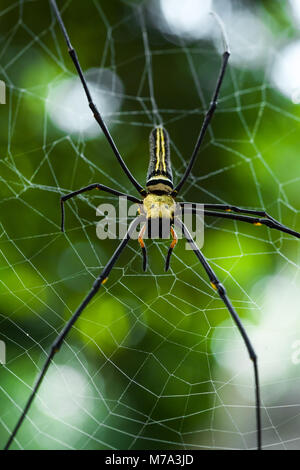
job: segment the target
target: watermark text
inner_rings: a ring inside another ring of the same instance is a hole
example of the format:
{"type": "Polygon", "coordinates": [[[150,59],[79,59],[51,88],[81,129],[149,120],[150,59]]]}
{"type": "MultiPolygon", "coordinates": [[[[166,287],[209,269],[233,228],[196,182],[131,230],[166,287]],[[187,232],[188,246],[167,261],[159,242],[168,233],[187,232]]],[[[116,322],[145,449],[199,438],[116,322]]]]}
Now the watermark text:
{"type": "Polygon", "coordinates": [[[5,363],[6,365],[6,346],[4,342],[0,340],[0,364],[4,365],[5,363]]]}
{"type": "MultiPolygon", "coordinates": [[[[181,223],[184,223],[192,238],[200,249],[204,243],[204,205],[194,203],[192,204],[186,204],[182,206],[177,204],[175,210],[166,204],[157,205],[153,207],[153,216],[145,216],[145,220],[140,223],[131,235],[132,239],[137,240],[143,228],[143,239],[170,239],[172,232],[172,228],[174,228],[178,239],[184,238],[181,228],[181,223]]],[[[101,204],[97,207],[96,216],[101,218],[96,227],[96,232],[97,236],[100,240],[111,239],[123,239],[133,218],[143,213],[143,206],[141,205],[139,213],[137,204],[128,203],[127,197],[120,197],[118,207],[108,203],[101,204]]],[[[192,245],[187,242],[185,246],[187,250],[193,249],[192,245]]]]}
{"type": "Polygon", "coordinates": [[[0,80],[0,104],[6,104],[6,86],[4,81],[0,80]]]}

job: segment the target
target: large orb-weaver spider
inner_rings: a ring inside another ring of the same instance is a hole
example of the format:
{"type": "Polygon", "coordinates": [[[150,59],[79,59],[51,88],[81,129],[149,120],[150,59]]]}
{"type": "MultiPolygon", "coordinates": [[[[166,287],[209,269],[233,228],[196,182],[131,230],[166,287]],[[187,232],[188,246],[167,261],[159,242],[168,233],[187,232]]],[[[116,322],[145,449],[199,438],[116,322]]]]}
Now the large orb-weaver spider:
{"type": "MultiPolygon", "coordinates": [[[[125,236],[97,279],[90,291],[53,343],[49,353],[21,415],[7,442],[5,449],[9,448],[25,418],[54,356],[59,350],[68,333],[85,308],[106,281],[109,274],[139,224],[143,223],[138,240],[142,250],[143,258],[143,269],[146,270],[147,262],[146,248],[143,240],[146,228],[153,221],[168,221],[173,239],[167,255],[165,269],[169,268],[171,254],[177,242],[177,238],[174,227],[178,228],[191,246],[195,254],[206,272],[212,287],[218,294],[228,310],[240,333],[244,342],[254,369],[257,437],[257,449],[262,449],[259,377],[258,373],[257,356],[249,338],[237,313],[228,297],[225,289],[212,269],[201,251],[195,243],[186,226],[177,215],[177,207],[184,207],[185,203],[176,203],[175,199],[190,174],[207,129],[216,109],[217,101],[230,55],[225,33],[221,20],[215,15],[221,30],[225,47],[220,71],[216,86],[211,103],[205,117],[190,160],[182,178],[174,189],[173,182],[168,135],[163,127],[157,127],[150,133],[150,160],[146,182],[146,190],[141,186],[131,173],[122,158],[111,135],[93,101],[90,92],[75,51],[71,43],[55,0],[50,0],[65,39],[69,53],[75,66],[85,92],[89,106],[102,130],[125,174],[142,197],[142,200],[97,183],[85,187],[61,197],[62,231],[64,230],[64,202],[78,195],[91,190],[96,189],[121,197],[125,197],[140,206],[140,214],[130,225],[125,236]]],[[[251,210],[223,204],[204,204],[201,209],[205,216],[210,216],[240,221],[260,226],[264,225],[299,238],[300,234],[284,226],[262,210],[251,210]]],[[[200,209],[196,205],[187,209],[194,214],[198,214],[200,209]]]]}

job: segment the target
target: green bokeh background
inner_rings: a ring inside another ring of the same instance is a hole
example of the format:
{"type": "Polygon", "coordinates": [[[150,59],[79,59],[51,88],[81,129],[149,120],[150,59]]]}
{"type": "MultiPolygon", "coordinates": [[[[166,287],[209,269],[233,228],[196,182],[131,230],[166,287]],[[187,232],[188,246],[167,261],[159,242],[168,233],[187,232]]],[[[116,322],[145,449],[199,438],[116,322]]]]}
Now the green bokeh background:
{"type": "MultiPolygon", "coordinates": [[[[228,314],[211,289],[193,253],[185,250],[183,241],[177,246],[170,273],[163,271],[168,242],[148,243],[150,264],[147,274],[142,273],[140,252],[133,241],[113,271],[106,286],[76,324],[52,367],[60,381],[64,382],[63,364],[73,368],[82,376],[87,388],[75,414],[61,419],[42,412],[40,403],[52,392],[50,381],[45,380],[42,397],[36,401],[12,448],[41,449],[70,448],[103,449],[250,448],[256,446],[252,388],[246,401],[228,387],[216,394],[216,383],[231,381],[232,373],[218,367],[211,344],[211,336],[228,314]],[[240,418],[235,410],[224,411],[227,398],[232,403],[240,404],[240,418]],[[239,430],[232,424],[240,419],[239,430]]],[[[95,207],[105,201],[113,203],[113,197],[92,194],[66,205],[67,223],[65,235],[60,232],[59,196],[95,181],[135,195],[135,191],[120,170],[108,145],[100,134],[94,139],[66,134],[53,125],[47,114],[46,100],[52,85],[74,75],[74,70],[47,1],[2,1],[0,12],[1,78],[7,84],[7,104],[0,107],[0,339],[6,343],[7,363],[0,368],[0,446],[4,444],[26,400],[51,343],[82,299],[117,245],[117,240],[98,241],[95,231],[95,207]]],[[[224,82],[218,110],[190,178],[181,195],[181,200],[217,203],[221,201],[241,206],[265,209],[288,226],[300,230],[299,209],[299,107],[280,95],[269,83],[265,66],[251,70],[230,65],[224,82]]],[[[84,70],[102,65],[117,73],[123,83],[125,96],[120,113],[110,117],[109,126],[126,163],[140,182],[144,185],[148,161],[148,136],[153,124],[141,102],[151,111],[147,79],[140,91],[142,100],[136,99],[145,67],[145,53],[137,12],[138,2],[73,1],[67,3],[63,16],[84,70]],[[107,39],[109,48],[103,64],[103,53],[107,39]]],[[[153,82],[156,100],[171,139],[175,181],[179,180],[197,137],[203,114],[203,106],[194,83],[188,58],[192,60],[205,102],[209,103],[219,68],[220,56],[211,41],[189,41],[186,51],[176,38],[165,37],[145,14],[150,47],[153,52],[153,82]]],[[[231,222],[206,220],[204,252],[225,285],[241,317],[259,328],[261,299],[247,296],[259,280],[283,271],[297,284],[299,249],[297,241],[269,230],[231,222]]],[[[298,31],[292,24],[287,7],[280,2],[252,2],[251,8],[268,26],[279,43],[297,38],[298,31]]],[[[279,439],[265,432],[268,444],[280,447],[279,439]]],[[[290,378],[295,379],[300,371],[293,369],[290,378]]],[[[294,429],[295,440],[300,434],[294,429]]]]}

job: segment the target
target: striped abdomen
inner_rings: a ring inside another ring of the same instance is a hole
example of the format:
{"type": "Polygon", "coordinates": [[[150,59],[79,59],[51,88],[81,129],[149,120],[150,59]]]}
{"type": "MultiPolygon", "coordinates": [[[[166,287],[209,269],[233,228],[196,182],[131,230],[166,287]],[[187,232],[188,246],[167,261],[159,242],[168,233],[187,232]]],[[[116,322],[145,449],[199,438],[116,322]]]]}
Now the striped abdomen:
{"type": "Polygon", "coordinates": [[[161,127],[156,127],[150,134],[150,160],[148,169],[146,185],[148,190],[151,192],[170,192],[173,188],[173,180],[170,157],[169,137],[165,129],[161,127]]]}

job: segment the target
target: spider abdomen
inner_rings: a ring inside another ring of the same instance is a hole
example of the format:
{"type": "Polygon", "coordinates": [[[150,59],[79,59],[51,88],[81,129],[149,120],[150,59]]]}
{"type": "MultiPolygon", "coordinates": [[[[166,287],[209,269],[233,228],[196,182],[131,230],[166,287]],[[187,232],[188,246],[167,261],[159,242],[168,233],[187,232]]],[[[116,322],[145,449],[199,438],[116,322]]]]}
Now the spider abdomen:
{"type": "Polygon", "coordinates": [[[168,133],[163,127],[157,127],[150,132],[150,160],[147,175],[146,185],[148,190],[153,191],[157,191],[169,193],[173,188],[173,180],[170,157],[170,150],[168,133]]]}

